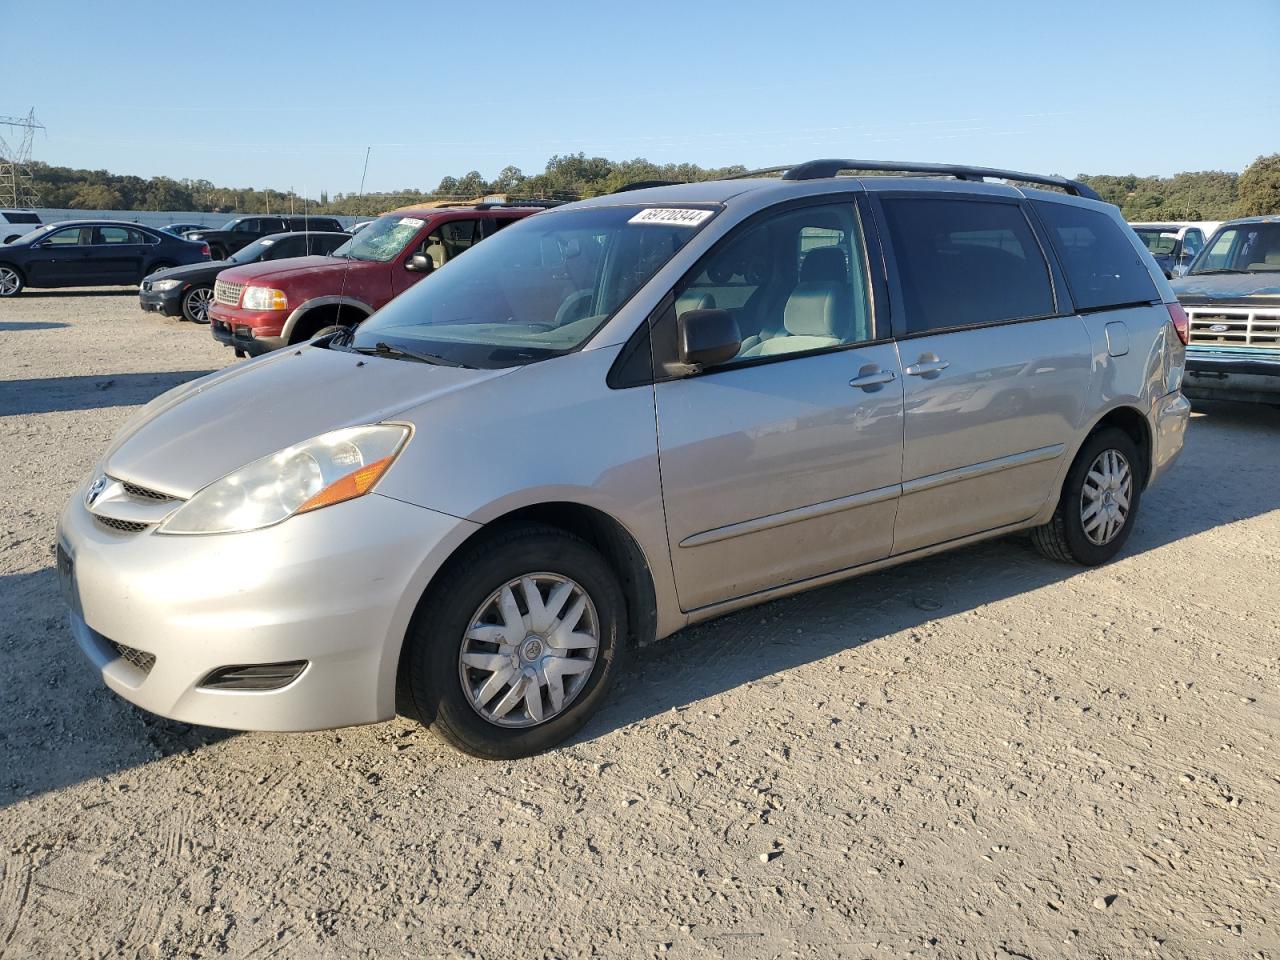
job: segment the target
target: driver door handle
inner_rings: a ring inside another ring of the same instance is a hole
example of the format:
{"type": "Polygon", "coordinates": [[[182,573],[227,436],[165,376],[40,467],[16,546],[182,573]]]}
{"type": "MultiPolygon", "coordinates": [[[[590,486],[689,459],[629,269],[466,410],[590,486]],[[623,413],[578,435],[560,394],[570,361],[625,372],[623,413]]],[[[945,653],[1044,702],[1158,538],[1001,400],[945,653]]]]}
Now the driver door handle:
{"type": "Polygon", "coordinates": [[[922,355],[916,363],[904,368],[904,374],[911,376],[919,376],[931,379],[937,376],[950,366],[949,362],[938,358],[936,354],[928,353],[922,355]]]}
{"type": "Polygon", "coordinates": [[[860,388],[868,392],[876,391],[885,384],[892,382],[896,379],[896,374],[891,370],[880,369],[874,364],[870,364],[861,368],[858,376],[848,382],[851,387],[860,388]]]}

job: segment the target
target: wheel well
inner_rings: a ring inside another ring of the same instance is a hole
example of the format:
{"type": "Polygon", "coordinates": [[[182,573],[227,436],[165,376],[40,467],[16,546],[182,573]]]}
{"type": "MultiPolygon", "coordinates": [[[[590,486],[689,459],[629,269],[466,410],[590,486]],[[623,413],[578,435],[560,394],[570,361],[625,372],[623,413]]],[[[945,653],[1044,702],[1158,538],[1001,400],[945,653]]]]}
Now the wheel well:
{"type": "Polygon", "coordinates": [[[0,267],[6,267],[13,270],[22,278],[25,284],[25,274],[23,270],[15,264],[3,261],[0,261],[0,267]]]}
{"type": "Polygon", "coordinates": [[[317,306],[309,309],[299,317],[290,335],[289,344],[296,344],[311,339],[314,334],[325,327],[341,323],[357,323],[367,318],[369,313],[351,304],[330,303],[317,306]]]}
{"type": "Polygon", "coordinates": [[[656,592],[645,555],[629,532],[616,520],[602,511],[581,504],[569,502],[552,502],[523,507],[503,515],[488,523],[461,545],[455,555],[475,540],[512,525],[534,522],[556,527],[581,538],[598,550],[619,578],[627,605],[630,639],[640,643],[651,641],[656,632],[657,618],[656,592]]]}
{"type": "Polygon", "coordinates": [[[1151,473],[1151,457],[1152,453],[1150,428],[1146,418],[1138,411],[1131,407],[1119,407],[1107,413],[1095,426],[1093,432],[1105,427],[1116,427],[1128,435],[1140,450],[1143,475],[1142,481],[1144,488],[1151,473]]]}

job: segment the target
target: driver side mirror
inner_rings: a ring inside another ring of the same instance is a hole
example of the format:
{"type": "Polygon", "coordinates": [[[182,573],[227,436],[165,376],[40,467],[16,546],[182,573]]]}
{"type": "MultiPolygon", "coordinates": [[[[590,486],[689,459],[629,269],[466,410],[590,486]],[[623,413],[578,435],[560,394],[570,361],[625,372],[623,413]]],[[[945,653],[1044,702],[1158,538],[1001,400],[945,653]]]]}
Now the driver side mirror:
{"type": "Polygon", "coordinates": [[[741,348],[742,339],[736,320],[724,309],[693,309],[680,314],[677,318],[677,348],[680,361],[690,366],[707,367],[718,365],[736,357],[741,348]]]}
{"type": "Polygon", "coordinates": [[[414,253],[405,264],[405,269],[410,272],[425,274],[429,274],[435,269],[434,263],[430,257],[421,253],[414,253]]]}

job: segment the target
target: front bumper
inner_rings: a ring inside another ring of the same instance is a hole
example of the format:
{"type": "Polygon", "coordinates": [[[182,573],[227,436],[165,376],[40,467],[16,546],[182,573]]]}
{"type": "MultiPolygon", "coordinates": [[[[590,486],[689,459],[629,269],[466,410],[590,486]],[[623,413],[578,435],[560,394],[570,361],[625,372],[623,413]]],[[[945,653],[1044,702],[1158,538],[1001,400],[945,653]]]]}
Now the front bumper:
{"type": "Polygon", "coordinates": [[[1271,403],[1280,403],[1280,354],[1274,357],[1260,357],[1255,354],[1199,353],[1188,350],[1186,361],[1186,374],[1183,389],[1187,396],[1197,399],[1221,399],[1271,403]]]}
{"type": "Polygon", "coordinates": [[[287,341],[283,335],[283,327],[286,318],[279,312],[262,312],[250,311],[220,303],[214,303],[210,308],[209,314],[211,331],[215,339],[224,344],[245,352],[250,356],[257,356],[286,345],[287,341]]]}
{"type": "Polygon", "coordinates": [[[58,530],[73,636],[107,685],[122,697],[149,711],[185,722],[242,730],[310,730],[379,721],[395,715],[395,673],[402,642],[416,603],[440,563],[476,528],[475,524],[376,494],[292,518],[276,526],[244,534],[197,536],[121,533],[100,525],[83,505],[83,486],[63,510],[58,530]],[[275,664],[305,660],[301,673],[286,686],[270,691],[203,687],[212,672],[228,666],[275,664]]]}
{"type": "Polygon", "coordinates": [[[177,317],[182,316],[181,298],[188,286],[183,284],[173,289],[164,291],[158,291],[141,288],[139,292],[139,306],[145,312],[155,312],[166,316],[177,317]]]}

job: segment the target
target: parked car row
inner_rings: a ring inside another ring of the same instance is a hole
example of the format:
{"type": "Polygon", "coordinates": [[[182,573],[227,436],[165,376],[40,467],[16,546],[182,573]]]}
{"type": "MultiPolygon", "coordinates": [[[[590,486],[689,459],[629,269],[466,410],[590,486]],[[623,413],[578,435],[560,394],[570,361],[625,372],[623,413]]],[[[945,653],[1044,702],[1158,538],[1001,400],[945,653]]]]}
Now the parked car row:
{"type": "Polygon", "coordinates": [[[0,247],[0,297],[15,296],[28,286],[48,288],[100,285],[139,284],[149,274],[175,266],[198,263],[209,259],[208,244],[177,237],[165,231],[126,222],[102,220],[62,221],[40,227],[0,247]]]}
{"type": "MultiPolygon", "coordinates": [[[[782,174],[638,190],[544,211],[486,205],[386,215],[326,257],[229,267],[215,279],[214,332],[243,350],[294,338],[300,322],[331,322],[340,314],[294,314],[313,299],[376,314],[270,361],[218,372],[171,390],[134,416],[74,493],[59,519],[56,559],[76,641],[109,687],[135,704],[184,722],[256,730],[314,729],[390,719],[399,705],[462,749],[487,758],[525,757],[571,737],[603,702],[628,648],[726,612],[980,540],[1026,530],[1048,558],[1094,566],[1114,557],[1134,528],[1145,495],[1180,451],[1190,409],[1182,393],[1187,321],[1163,273],[1117,212],[1080,182],[1006,171],[846,160],[807,162],[782,174]],[[903,178],[865,175],[876,168],[925,174],[903,178]]],[[[1226,267],[1270,260],[1251,225],[1215,253],[1226,267]]]]}

